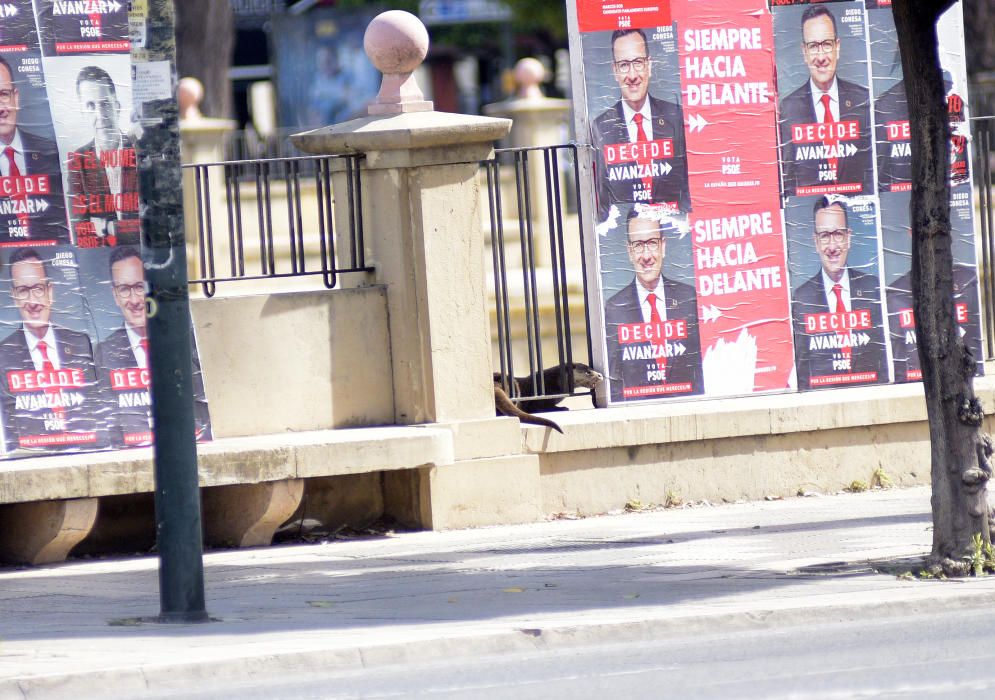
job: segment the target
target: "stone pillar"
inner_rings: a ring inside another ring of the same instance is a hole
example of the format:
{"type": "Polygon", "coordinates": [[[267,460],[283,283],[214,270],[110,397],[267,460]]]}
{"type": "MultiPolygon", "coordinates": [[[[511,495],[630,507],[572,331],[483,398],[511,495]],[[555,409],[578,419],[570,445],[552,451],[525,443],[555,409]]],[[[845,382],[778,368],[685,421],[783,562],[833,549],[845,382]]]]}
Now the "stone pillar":
{"type": "Polygon", "coordinates": [[[363,154],[363,218],[367,261],[376,266],[375,282],[386,286],[391,347],[369,350],[390,352],[396,424],[468,420],[494,416],[490,337],[486,300],[484,248],[480,230],[479,162],[492,156],[493,142],[509,133],[509,120],[435,112],[411,75],[427,54],[428,32],[412,14],[390,10],[373,19],[363,42],[372,62],[384,75],[380,93],[369,109],[369,116],[291,137],[295,147],[316,154],[363,154]]]}
{"type": "MultiPolygon", "coordinates": [[[[530,147],[558,145],[569,141],[569,117],[571,104],[569,100],[548,98],[542,94],[540,86],[545,74],[545,67],[535,58],[523,58],[516,65],[514,74],[519,90],[514,98],[484,106],[484,112],[488,115],[513,119],[513,124],[508,141],[509,147],[530,147]]],[[[550,260],[549,224],[545,167],[541,152],[530,152],[529,156],[529,192],[535,249],[534,254],[537,266],[549,266],[550,260]]],[[[513,179],[509,179],[501,195],[506,214],[517,211],[517,199],[513,179]]],[[[565,199],[567,179],[557,172],[550,175],[560,179],[561,198],[565,199]]],[[[524,218],[524,212],[517,213],[524,218]]]]}
{"type": "MultiPolygon", "coordinates": [[[[208,118],[203,116],[198,107],[204,96],[202,84],[196,79],[187,77],[180,80],[177,90],[180,113],[181,160],[183,164],[217,162],[224,159],[223,147],[225,135],[235,130],[237,123],[231,120],[208,118]]],[[[196,177],[192,169],[183,169],[183,200],[188,262],[188,277],[192,279],[202,276],[199,267],[198,206],[196,177]]],[[[209,174],[209,184],[212,195],[212,209],[216,216],[224,214],[225,192],[224,178],[220,168],[211,168],[209,174]]],[[[219,260],[224,261],[228,259],[227,250],[215,250],[219,260]]],[[[227,237],[223,235],[215,235],[216,242],[226,243],[227,237]]]]}

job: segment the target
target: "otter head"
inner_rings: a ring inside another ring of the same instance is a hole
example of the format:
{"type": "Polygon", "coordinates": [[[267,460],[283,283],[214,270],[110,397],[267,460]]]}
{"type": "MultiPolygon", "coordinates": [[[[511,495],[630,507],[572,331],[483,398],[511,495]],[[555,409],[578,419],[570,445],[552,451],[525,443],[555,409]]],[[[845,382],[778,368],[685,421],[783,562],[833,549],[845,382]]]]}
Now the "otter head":
{"type": "Polygon", "coordinates": [[[595,389],[604,379],[603,375],[592,368],[582,363],[574,363],[572,367],[573,373],[574,386],[595,389]]]}

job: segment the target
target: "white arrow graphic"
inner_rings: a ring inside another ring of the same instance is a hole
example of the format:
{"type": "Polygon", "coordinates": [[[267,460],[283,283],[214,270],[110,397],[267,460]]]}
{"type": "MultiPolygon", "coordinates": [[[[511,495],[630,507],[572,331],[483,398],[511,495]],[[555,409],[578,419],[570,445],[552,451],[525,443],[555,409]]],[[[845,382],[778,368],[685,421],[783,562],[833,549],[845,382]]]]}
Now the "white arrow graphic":
{"type": "Polygon", "coordinates": [[[862,346],[867,345],[870,341],[870,336],[867,334],[862,332],[857,334],[858,345],[862,346]]]}
{"type": "Polygon", "coordinates": [[[709,124],[705,118],[698,114],[694,114],[689,117],[690,130],[692,133],[703,130],[705,126],[709,124]]]}
{"type": "Polygon", "coordinates": [[[668,163],[664,163],[660,168],[664,175],[669,174],[669,172],[673,169],[672,166],[668,163]]]}
{"type": "Polygon", "coordinates": [[[4,17],[12,17],[18,14],[18,9],[16,6],[8,5],[4,5],[3,8],[3,13],[2,13],[4,17]]]}
{"type": "Polygon", "coordinates": [[[36,211],[43,212],[47,210],[50,204],[44,199],[36,199],[36,211]]]}
{"type": "Polygon", "coordinates": [[[702,307],[703,321],[706,323],[714,321],[721,317],[721,311],[713,305],[709,305],[702,307]]]}
{"type": "Polygon", "coordinates": [[[672,356],[678,356],[682,355],[686,352],[686,348],[681,342],[676,342],[672,344],[673,351],[672,356]]]}
{"type": "Polygon", "coordinates": [[[848,143],[846,146],[846,151],[845,156],[849,156],[855,154],[858,150],[856,146],[848,143]]]}

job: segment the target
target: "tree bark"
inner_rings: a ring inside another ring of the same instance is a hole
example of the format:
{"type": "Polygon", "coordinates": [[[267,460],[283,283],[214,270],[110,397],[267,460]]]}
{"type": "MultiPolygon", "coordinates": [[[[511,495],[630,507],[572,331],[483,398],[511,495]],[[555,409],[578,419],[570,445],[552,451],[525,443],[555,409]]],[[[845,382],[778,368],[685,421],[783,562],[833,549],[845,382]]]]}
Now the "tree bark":
{"type": "Polygon", "coordinates": [[[981,428],[984,413],[973,391],[974,358],[961,339],[955,320],[953,297],[949,169],[950,129],[936,35],[936,21],[954,0],[894,0],[893,12],[898,34],[910,114],[912,161],[912,185],[911,202],[913,307],[930,432],[933,533],[931,565],[940,565],[948,575],[964,575],[970,571],[965,559],[971,552],[973,535],[980,534],[984,542],[990,542],[986,485],[991,473],[991,441],[981,428]]]}
{"type": "Polygon", "coordinates": [[[231,65],[234,48],[234,17],[228,0],[175,0],[175,24],[178,78],[195,77],[204,85],[205,97],[200,107],[205,116],[220,118],[229,118],[232,112],[232,92],[228,72],[231,65]]]}

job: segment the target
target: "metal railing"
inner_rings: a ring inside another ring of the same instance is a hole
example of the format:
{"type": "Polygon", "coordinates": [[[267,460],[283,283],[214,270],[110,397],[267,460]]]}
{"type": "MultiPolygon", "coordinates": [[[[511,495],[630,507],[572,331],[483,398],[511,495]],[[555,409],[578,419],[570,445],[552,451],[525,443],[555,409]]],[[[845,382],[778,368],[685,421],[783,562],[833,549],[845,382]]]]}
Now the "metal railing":
{"type": "Polygon", "coordinates": [[[205,296],[214,296],[218,282],[321,275],[324,287],[335,288],[340,273],[373,271],[365,262],[360,179],[361,156],[316,156],[239,160],[183,165],[185,174],[191,177],[196,196],[197,272],[191,276],[190,283],[200,285],[205,296]],[[342,163],[340,185],[344,181],[345,193],[333,192],[333,165],[342,163]],[[346,231],[337,230],[335,221],[345,222],[346,231]]]}
{"type": "Polygon", "coordinates": [[[995,256],[995,208],[993,204],[993,163],[995,156],[995,116],[971,118],[971,126],[974,155],[974,174],[979,206],[978,214],[981,236],[981,267],[979,277],[985,322],[985,354],[987,360],[995,356],[995,277],[992,273],[995,256]]]}
{"type": "Polygon", "coordinates": [[[564,398],[574,393],[573,375],[564,369],[575,361],[592,362],[591,340],[587,325],[589,301],[587,280],[579,222],[583,212],[568,212],[564,202],[581,202],[577,167],[577,145],[569,144],[546,147],[497,149],[494,158],[480,163],[485,173],[493,272],[497,349],[499,372],[506,392],[515,399],[519,393],[509,379],[527,368],[529,377],[535,377],[534,396],[545,399],[564,398]],[[542,376],[543,368],[557,365],[563,369],[558,382],[565,390],[561,393],[548,391],[542,376]],[[572,335],[583,336],[586,344],[583,360],[578,358],[572,335]],[[513,174],[513,207],[507,206],[502,190],[511,187],[506,173],[513,174]],[[516,364],[516,336],[524,339],[524,361],[516,364]],[[576,253],[577,265],[568,267],[568,250],[571,246],[576,253]],[[522,296],[512,299],[512,288],[522,296]],[[513,300],[520,303],[518,315],[513,300]],[[571,307],[582,312],[571,314],[571,307]],[[517,246],[512,245],[517,234],[517,246]]]}

